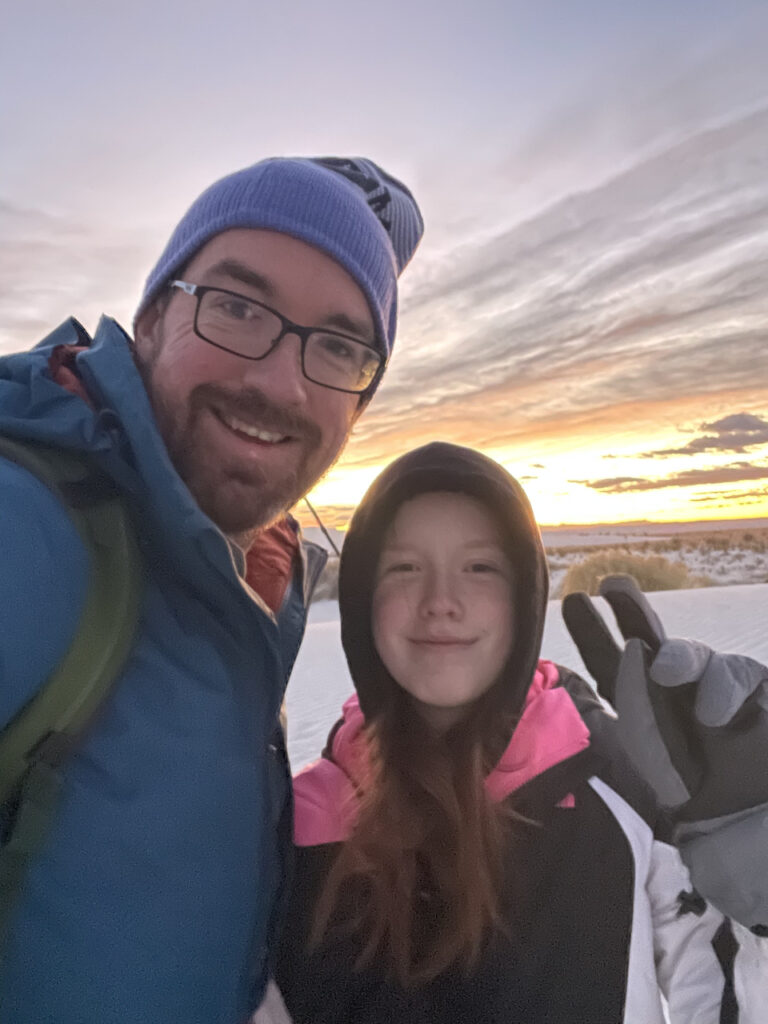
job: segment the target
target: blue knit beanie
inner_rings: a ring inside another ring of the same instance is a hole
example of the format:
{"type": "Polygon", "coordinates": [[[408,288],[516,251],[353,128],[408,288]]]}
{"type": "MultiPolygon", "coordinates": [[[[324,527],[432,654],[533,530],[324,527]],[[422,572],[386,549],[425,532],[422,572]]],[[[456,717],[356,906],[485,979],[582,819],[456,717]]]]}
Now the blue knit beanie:
{"type": "Polygon", "coordinates": [[[395,337],[397,313],[397,278],[414,253],[424,229],[420,210],[408,189],[369,160],[361,158],[271,158],[232,174],[211,185],[192,205],[177,226],[159,260],[148,277],[134,323],[157,294],[210,238],[232,228],[253,228],[273,230],[295,237],[330,255],[352,276],[367,298],[375,324],[377,341],[388,358],[391,353],[395,337]]]}

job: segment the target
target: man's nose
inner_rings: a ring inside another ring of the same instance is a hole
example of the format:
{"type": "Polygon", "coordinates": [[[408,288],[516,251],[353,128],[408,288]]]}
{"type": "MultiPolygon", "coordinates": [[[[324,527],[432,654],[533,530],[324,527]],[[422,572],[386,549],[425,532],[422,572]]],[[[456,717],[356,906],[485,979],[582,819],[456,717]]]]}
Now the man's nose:
{"type": "Polygon", "coordinates": [[[244,383],[251,383],[274,401],[291,406],[300,406],[306,403],[308,382],[302,371],[302,363],[301,340],[295,335],[286,333],[275,348],[265,357],[257,361],[249,361],[244,374],[244,383]]]}

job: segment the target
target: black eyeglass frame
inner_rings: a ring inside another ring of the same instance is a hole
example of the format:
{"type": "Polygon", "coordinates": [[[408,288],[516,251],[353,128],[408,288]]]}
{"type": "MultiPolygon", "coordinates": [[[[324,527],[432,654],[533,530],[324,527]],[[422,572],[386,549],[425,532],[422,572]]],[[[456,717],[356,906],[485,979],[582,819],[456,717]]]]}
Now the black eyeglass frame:
{"type": "Polygon", "coordinates": [[[276,310],[262,302],[237,292],[214,286],[203,286],[180,280],[174,280],[169,283],[169,288],[175,288],[196,299],[196,305],[193,326],[196,335],[208,344],[230,354],[252,361],[260,361],[268,357],[277,347],[287,334],[294,334],[299,338],[301,345],[301,370],[305,378],[319,386],[349,394],[363,396],[374,390],[383,373],[386,363],[385,357],[376,347],[351,336],[335,330],[316,327],[306,327],[295,323],[276,310]],[[219,292],[252,304],[268,312],[280,321],[282,328],[266,352],[258,356],[253,356],[234,351],[205,336],[199,328],[198,320],[202,299],[207,292],[219,292]],[[316,380],[307,373],[305,366],[306,347],[309,336],[317,333],[334,336],[369,350],[378,360],[379,364],[371,380],[364,389],[360,390],[339,387],[316,380]]]}

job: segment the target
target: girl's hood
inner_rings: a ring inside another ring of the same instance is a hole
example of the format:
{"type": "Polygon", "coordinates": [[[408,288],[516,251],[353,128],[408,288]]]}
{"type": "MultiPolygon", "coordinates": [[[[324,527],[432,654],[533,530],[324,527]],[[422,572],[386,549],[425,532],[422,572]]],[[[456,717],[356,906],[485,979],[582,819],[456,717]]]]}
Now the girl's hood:
{"type": "Polygon", "coordinates": [[[425,492],[443,491],[464,493],[481,501],[496,520],[513,570],[515,624],[512,650],[498,683],[489,691],[494,710],[515,718],[521,713],[539,658],[548,590],[546,559],[538,527],[526,495],[518,482],[497,463],[475,450],[443,442],[433,442],[410,452],[391,463],[373,483],[352,518],[342,551],[339,582],[342,642],[350,671],[366,720],[374,718],[390,701],[397,687],[378,656],[373,639],[371,618],[375,571],[385,534],[400,504],[425,492]]]}

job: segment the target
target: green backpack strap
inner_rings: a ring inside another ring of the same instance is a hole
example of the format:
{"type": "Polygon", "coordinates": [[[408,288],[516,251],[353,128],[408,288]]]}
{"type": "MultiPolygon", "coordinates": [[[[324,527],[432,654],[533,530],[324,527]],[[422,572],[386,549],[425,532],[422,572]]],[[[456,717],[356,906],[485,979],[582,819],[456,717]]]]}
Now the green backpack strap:
{"type": "Polygon", "coordinates": [[[43,840],[60,788],[59,765],[80,740],[108,694],[130,651],[138,618],[144,568],[128,512],[113,485],[82,456],[30,442],[0,437],[0,457],[12,460],[34,474],[57,495],[76,526],[90,555],[91,569],[87,595],[76,632],[62,660],[38,692],[0,733],[0,805],[11,806],[11,829],[0,852],[0,949],[3,941],[9,913],[17,897],[29,859],[43,840]]]}

